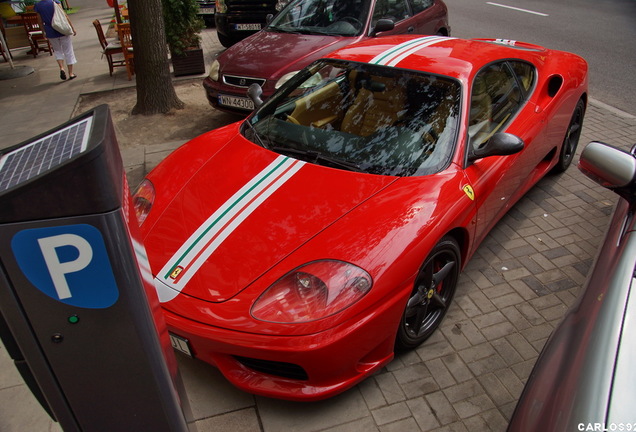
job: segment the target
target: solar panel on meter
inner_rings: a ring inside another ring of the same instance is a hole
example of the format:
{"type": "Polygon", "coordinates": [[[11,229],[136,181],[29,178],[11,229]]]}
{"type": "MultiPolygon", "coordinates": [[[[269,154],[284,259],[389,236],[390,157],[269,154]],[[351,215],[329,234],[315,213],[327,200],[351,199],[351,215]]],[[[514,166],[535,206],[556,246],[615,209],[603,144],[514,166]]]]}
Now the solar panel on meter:
{"type": "Polygon", "coordinates": [[[86,150],[93,118],[91,116],[17,149],[0,157],[0,192],[4,191],[46,172],[86,150]]]}

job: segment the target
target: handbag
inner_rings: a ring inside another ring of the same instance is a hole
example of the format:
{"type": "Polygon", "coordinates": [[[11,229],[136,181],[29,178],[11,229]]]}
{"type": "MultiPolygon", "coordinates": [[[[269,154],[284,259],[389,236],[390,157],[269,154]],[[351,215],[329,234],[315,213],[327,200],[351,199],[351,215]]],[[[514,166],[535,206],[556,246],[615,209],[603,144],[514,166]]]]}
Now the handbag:
{"type": "Polygon", "coordinates": [[[60,3],[53,2],[54,4],[54,12],[52,20],[51,25],[53,29],[64,35],[73,35],[74,31],[60,3]]]}

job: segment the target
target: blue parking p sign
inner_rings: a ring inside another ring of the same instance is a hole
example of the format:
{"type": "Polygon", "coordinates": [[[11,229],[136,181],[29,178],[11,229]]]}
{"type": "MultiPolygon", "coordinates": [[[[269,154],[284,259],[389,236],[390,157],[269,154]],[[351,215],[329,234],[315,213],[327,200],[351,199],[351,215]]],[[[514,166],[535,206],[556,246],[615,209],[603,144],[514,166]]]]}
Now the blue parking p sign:
{"type": "Polygon", "coordinates": [[[119,296],[119,292],[101,232],[93,226],[85,224],[29,229],[18,232],[12,239],[11,246],[15,257],[20,268],[29,281],[39,290],[48,296],[63,303],[81,308],[100,309],[107,308],[115,304],[119,296]]]}

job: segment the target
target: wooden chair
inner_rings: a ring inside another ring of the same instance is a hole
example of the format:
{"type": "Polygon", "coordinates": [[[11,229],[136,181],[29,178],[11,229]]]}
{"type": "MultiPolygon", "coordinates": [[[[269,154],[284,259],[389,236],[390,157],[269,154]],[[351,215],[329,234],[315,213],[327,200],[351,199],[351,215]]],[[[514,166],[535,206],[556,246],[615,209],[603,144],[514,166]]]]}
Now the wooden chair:
{"type": "Polygon", "coordinates": [[[131,33],[130,24],[128,23],[117,23],[117,30],[119,37],[120,42],[128,75],[128,80],[131,80],[135,72],[134,69],[134,53],[131,33]]]}
{"type": "Polygon", "coordinates": [[[35,12],[26,12],[21,14],[23,24],[31,45],[31,52],[35,59],[40,51],[49,52],[49,55],[52,55],[52,49],[48,39],[45,34],[43,25],[40,18],[39,14],[35,12]]]}
{"type": "Polygon", "coordinates": [[[6,33],[3,22],[3,20],[0,16],[0,31],[6,44],[4,47],[0,47],[0,51],[5,61],[9,61],[6,55],[7,52],[8,53],[10,58],[13,59],[12,53],[11,52],[6,41],[6,33]],[[5,52],[6,49],[6,53],[5,52]]]}
{"type": "Polygon", "coordinates": [[[103,29],[99,20],[95,19],[93,22],[102,50],[102,54],[107,58],[110,76],[114,75],[113,74],[114,67],[125,67],[126,63],[124,58],[121,44],[117,41],[108,41],[105,36],[103,29]],[[122,54],[121,58],[114,59],[112,56],[122,54]]]}

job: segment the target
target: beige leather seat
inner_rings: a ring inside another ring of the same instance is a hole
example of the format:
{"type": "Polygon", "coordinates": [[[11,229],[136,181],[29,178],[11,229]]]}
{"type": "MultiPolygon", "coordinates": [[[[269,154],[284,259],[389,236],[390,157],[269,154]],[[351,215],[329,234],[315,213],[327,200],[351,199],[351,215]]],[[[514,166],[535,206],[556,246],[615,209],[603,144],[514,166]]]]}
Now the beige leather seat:
{"type": "Polygon", "coordinates": [[[404,88],[397,85],[394,79],[377,77],[367,81],[359,91],[354,101],[344,116],[341,127],[341,131],[361,136],[368,136],[376,132],[381,128],[394,125],[401,117],[405,111],[406,94],[404,88]]]}
{"type": "Polygon", "coordinates": [[[481,75],[478,75],[475,80],[471,97],[471,103],[468,134],[473,148],[479,148],[489,137],[491,128],[492,116],[492,100],[488,92],[488,89],[485,81],[481,75]]]}

